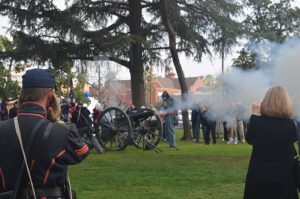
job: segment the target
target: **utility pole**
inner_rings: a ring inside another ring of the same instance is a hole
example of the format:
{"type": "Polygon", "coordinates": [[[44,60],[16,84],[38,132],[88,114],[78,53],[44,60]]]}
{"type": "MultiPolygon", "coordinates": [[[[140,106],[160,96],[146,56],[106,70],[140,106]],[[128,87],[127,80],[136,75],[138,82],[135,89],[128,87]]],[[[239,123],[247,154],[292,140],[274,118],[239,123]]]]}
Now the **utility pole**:
{"type": "Polygon", "coordinates": [[[97,69],[96,67],[96,71],[98,74],[98,99],[100,102],[101,98],[101,72],[100,65],[97,69]]]}
{"type": "Polygon", "coordinates": [[[149,104],[152,104],[152,63],[150,63],[150,97],[149,104]]]}
{"type": "Polygon", "coordinates": [[[221,92],[223,98],[223,82],[224,70],[224,66],[225,52],[224,53],[225,49],[225,44],[223,41],[222,45],[221,54],[222,67],[222,71],[221,84],[221,92]]]}
{"type": "Polygon", "coordinates": [[[74,97],[74,89],[73,85],[72,76],[70,79],[70,92],[69,96],[72,104],[73,103],[75,102],[74,97]]]}

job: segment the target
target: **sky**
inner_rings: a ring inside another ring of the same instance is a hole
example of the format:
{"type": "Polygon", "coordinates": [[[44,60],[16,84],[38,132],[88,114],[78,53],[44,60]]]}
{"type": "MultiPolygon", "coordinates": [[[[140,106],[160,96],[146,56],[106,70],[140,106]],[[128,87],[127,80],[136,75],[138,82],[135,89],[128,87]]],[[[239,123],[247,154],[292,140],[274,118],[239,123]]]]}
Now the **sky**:
{"type": "MultiPolygon", "coordinates": [[[[201,62],[195,62],[192,58],[188,58],[181,54],[180,57],[181,64],[185,75],[185,77],[192,77],[199,76],[214,75],[216,76],[221,73],[221,61],[220,57],[216,55],[211,57],[204,55],[201,62]]],[[[232,49],[231,53],[226,55],[225,60],[225,72],[230,70],[232,63],[232,59],[238,56],[237,52],[244,46],[241,44],[233,49],[232,49]]],[[[0,16],[0,34],[4,35],[6,34],[6,30],[8,26],[8,18],[0,16]]],[[[130,79],[130,75],[128,70],[124,67],[119,67],[118,79],[130,79]]],[[[153,71],[156,75],[161,76],[165,75],[162,69],[154,66],[153,71]]],[[[53,1],[56,3],[58,7],[63,8],[64,6],[64,1],[58,0],[53,1]]],[[[300,0],[294,0],[293,5],[300,7],[300,0]]],[[[274,2],[281,1],[279,0],[274,0],[274,2]]],[[[171,63],[170,66],[174,66],[171,63]]]]}

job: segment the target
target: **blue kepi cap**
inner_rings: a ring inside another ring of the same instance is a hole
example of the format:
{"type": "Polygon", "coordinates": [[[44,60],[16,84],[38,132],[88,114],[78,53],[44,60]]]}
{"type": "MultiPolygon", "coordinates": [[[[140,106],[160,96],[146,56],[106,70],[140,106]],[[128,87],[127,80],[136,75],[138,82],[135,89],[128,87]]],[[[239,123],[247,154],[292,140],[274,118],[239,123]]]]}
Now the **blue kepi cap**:
{"type": "Polygon", "coordinates": [[[25,88],[55,88],[55,76],[47,70],[43,69],[33,69],[26,71],[26,72],[22,77],[23,81],[22,82],[22,87],[25,88]]]}

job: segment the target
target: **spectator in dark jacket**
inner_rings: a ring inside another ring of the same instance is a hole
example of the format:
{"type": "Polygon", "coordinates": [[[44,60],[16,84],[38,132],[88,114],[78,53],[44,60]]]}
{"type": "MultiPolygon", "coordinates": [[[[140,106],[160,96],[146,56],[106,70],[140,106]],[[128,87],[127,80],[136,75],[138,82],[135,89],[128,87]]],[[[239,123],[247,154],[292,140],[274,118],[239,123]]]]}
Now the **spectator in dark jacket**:
{"type": "Polygon", "coordinates": [[[256,102],[252,106],[252,112],[246,136],[246,141],[253,147],[246,180],[244,196],[244,199],[298,199],[296,180],[296,166],[294,156],[296,155],[294,146],[294,142],[297,141],[297,130],[292,118],[293,113],[291,100],[287,92],[281,87],[276,86],[269,90],[261,104],[256,102]]]}
{"type": "Polygon", "coordinates": [[[24,199],[25,198],[34,198],[34,190],[30,189],[29,181],[26,170],[23,166],[24,161],[15,129],[19,126],[25,150],[28,150],[27,157],[34,189],[38,199],[45,198],[49,199],[68,198],[64,190],[67,182],[67,177],[68,165],[80,163],[88,154],[89,150],[88,146],[79,138],[75,128],[68,128],[47,119],[49,113],[54,110],[54,102],[57,106],[57,101],[55,93],[55,79],[53,74],[46,70],[40,69],[27,70],[23,76],[22,89],[19,100],[20,109],[19,107],[17,118],[7,120],[0,123],[0,185],[0,195],[14,190],[17,196],[12,198],[24,199]],[[18,173],[23,174],[18,193],[15,190],[18,177],[18,173]]]}
{"type": "Polygon", "coordinates": [[[86,127],[89,125],[92,125],[92,119],[88,116],[90,115],[90,111],[80,103],[79,103],[76,108],[76,109],[72,114],[72,123],[75,123],[78,129],[86,127]]]}
{"type": "Polygon", "coordinates": [[[200,108],[200,110],[202,114],[202,122],[205,126],[205,133],[204,140],[207,145],[210,143],[210,133],[212,134],[213,144],[216,144],[216,122],[213,118],[211,114],[207,108],[203,105],[201,105],[200,108]]]}
{"type": "Polygon", "coordinates": [[[200,106],[198,105],[193,108],[191,117],[193,137],[194,138],[196,143],[200,143],[200,129],[201,117],[202,115],[200,110],[200,106]]]}

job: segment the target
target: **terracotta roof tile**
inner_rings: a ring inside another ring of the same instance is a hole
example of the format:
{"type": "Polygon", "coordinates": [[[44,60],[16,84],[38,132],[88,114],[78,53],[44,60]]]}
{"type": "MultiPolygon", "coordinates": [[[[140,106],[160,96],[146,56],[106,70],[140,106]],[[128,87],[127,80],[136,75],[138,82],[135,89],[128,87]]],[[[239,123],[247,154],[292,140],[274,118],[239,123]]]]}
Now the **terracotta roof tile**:
{"type": "MultiPolygon", "coordinates": [[[[180,86],[178,78],[168,78],[158,77],[156,78],[159,83],[162,87],[163,88],[176,89],[180,90],[181,89],[180,86]]],[[[186,77],[188,78],[184,78],[186,79],[187,87],[189,88],[194,85],[194,84],[199,77],[186,77]]]]}

